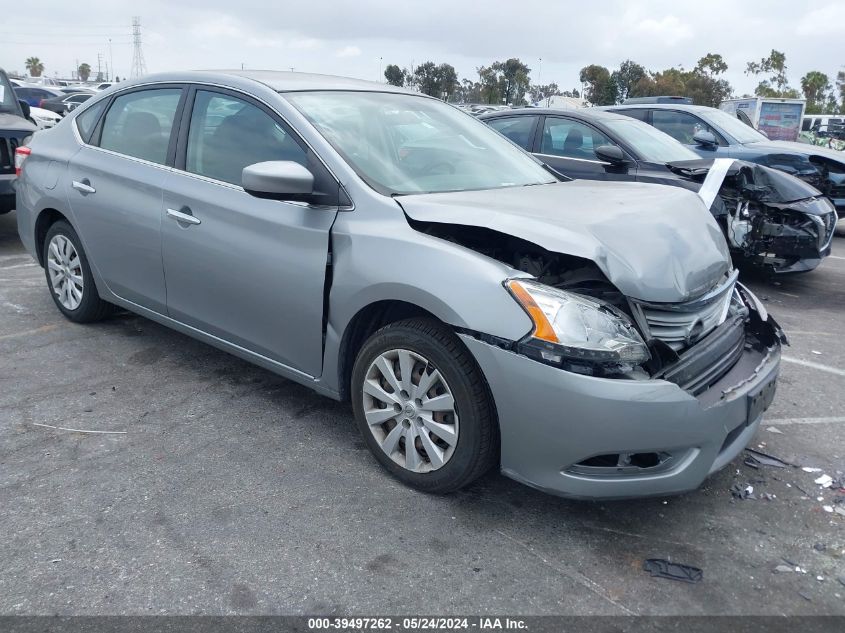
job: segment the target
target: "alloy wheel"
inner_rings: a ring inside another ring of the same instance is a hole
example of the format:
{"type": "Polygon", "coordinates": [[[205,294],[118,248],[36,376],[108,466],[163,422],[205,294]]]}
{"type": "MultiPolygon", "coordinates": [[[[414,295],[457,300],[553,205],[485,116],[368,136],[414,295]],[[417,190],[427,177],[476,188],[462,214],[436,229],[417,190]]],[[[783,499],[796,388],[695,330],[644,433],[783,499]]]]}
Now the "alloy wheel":
{"type": "Polygon", "coordinates": [[[452,391],[441,373],[423,355],[404,349],[387,350],[377,357],[368,368],[363,385],[364,414],[369,428],[382,450],[396,463],[409,471],[423,473],[434,471],[445,465],[453,455],[458,440],[459,420],[452,391]]]}
{"type": "Polygon", "coordinates": [[[47,253],[47,263],[52,289],[61,305],[68,310],[76,310],[82,301],[84,289],[83,274],[80,258],[74,245],[66,236],[58,234],[53,237],[48,246],[47,253]]]}

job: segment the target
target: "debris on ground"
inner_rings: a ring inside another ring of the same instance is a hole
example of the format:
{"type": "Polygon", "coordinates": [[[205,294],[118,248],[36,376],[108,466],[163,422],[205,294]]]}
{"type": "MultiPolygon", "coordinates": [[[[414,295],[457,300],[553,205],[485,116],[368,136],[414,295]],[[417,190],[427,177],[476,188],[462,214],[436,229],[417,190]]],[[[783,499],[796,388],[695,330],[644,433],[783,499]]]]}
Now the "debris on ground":
{"type": "Polygon", "coordinates": [[[795,570],[791,567],[787,565],[781,564],[775,567],[773,571],[775,573],[791,573],[795,570]]]}
{"type": "Polygon", "coordinates": [[[804,593],[799,591],[798,594],[800,596],[809,602],[813,602],[812,601],[811,597],[804,593]]]}
{"type": "Polygon", "coordinates": [[[802,467],[802,471],[809,473],[815,473],[820,472],[823,470],[821,468],[809,467],[804,466],[806,467],[802,467]]]}
{"type": "Polygon", "coordinates": [[[813,549],[814,549],[819,552],[822,552],[826,550],[826,545],[822,543],[819,542],[814,544],[813,549]]]}
{"type": "Polygon", "coordinates": [[[833,506],[828,505],[826,505],[822,507],[825,512],[831,513],[834,511],[833,506]]]}
{"type": "Polygon", "coordinates": [[[754,490],[753,486],[749,485],[744,486],[744,487],[740,484],[734,483],[730,490],[732,497],[738,499],[742,500],[747,499],[757,499],[753,494],[754,490]]]}
{"type": "Polygon", "coordinates": [[[830,488],[833,481],[833,478],[826,474],[825,474],[815,479],[814,483],[821,486],[825,488],[830,488]]]}
{"type": "Polygon", "coordinates": [[[703,580],[703,571],[698,568],[686,565],[671,562],[664,559],[648,559],[644,561],[643,570],[647,572],[653,577],[665,578],[690,583],[697,583],[703,580]]]}
{"type": "Polygon", "coordinates": [[[811,353],[815,355],[822,355],[822,352],[820,351],[815,350],[811,350],[811,353]]]}
{"type": "Polygon", "coordinates": [[[783,431],[774,426],[770,426],[765,429],[765,430],[772,433],[779,434],[783,434],[783,431]]]}
{"type": "Polygon", "coordinates": [[[779,468],[785,468],[792,465],[787,462],[774,456],[761,451],[748,448],[744,451],[749,455],[746,459],[746,465],[749,459],[761,465],[769,466],[779,468]]]}

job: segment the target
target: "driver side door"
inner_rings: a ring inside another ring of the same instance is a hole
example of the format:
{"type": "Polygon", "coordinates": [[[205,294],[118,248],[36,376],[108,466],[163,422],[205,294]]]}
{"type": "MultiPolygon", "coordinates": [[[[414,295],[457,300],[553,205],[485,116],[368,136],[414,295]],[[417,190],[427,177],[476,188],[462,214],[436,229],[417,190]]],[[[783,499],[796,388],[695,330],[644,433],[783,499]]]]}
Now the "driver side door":
{"type": "Polygon", "coordinates": [[[162,228],[163,260],[167,286],[167,309],[171,318],[310,376],[320,376],[322,365],[323,308],[329,249],[329,233],[339,208],[256,198],[241,188],[241,171],[248,165],[269,160],[296,161],[306,166],[315,175],[315,190],[334,188],[336,201],[339,186],[319,160],[279,116],[263,104],[237,92],[211,88],[191,89],[179,134],[176,165],[165,183],[162,228]]]}

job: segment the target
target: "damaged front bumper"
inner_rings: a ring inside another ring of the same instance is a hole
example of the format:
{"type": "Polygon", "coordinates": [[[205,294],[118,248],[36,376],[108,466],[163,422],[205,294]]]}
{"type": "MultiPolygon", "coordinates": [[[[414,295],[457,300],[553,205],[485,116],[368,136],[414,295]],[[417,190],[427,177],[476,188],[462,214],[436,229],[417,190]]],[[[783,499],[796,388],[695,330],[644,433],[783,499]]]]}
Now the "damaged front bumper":
{"type": "Polygon", "coordinates": [[[503,474],[528,485],[558,495],[577,498],[620,498],[675,494],[696,489],[708,475],[724,467],[749,443],[759,426],[762,415],[773,399],[780,361],[782,331],[759,304],[745,323],[745,344],[732,367],[698,396],[667,379],[634,380],[591,377],[564,371],[466,335],[461,336],[486,376],[497,408],[501,437],[501,467],[503,474]]]}

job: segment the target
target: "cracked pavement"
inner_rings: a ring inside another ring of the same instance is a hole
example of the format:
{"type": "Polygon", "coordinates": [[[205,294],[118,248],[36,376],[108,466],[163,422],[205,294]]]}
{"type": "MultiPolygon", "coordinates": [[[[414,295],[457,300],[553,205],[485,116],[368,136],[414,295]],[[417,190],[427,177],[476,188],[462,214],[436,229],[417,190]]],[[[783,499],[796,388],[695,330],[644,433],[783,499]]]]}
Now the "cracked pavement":
{"type": "MultiPolygon", "coordinates": [[[[42,271],[21,248],[13,213],[0,217],[0,515],[0,614],[787,614],[845,614],[845,516],[823,511],[836,495],[813,484],[816,475],[797,469],[749,468],[739,459],[709,479],[699,491],[678,497],[602,503],[574,502],[546,496],[493,473],[462,493],[436,498],[408,490],[381,470],[356,432],[349,407],[140,317],[124,313],[99,324],[79,327],[63,319],[50,300],[42,271]],[[704,569],[703,583],[687,584],[649,577],[641,568],[645,558],[666,558],[704,569]],[[773,500],[733,500],[729,490],[735,482],[775,496],[773,500]],[[785,559],[808,572],[772,573],[785,559]]],[[[833,257],[805,276],[749,282],[791,337],[776,398],[752,447],[834,476],[845,469],[845,342],[841,334],[845,292],[845,237],[836,237],[833,257]]]]}

